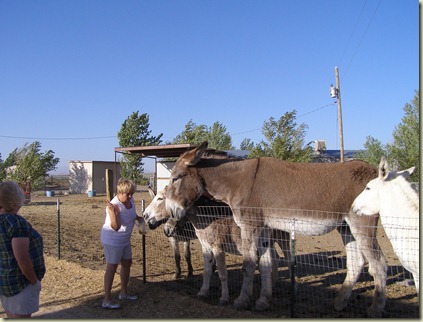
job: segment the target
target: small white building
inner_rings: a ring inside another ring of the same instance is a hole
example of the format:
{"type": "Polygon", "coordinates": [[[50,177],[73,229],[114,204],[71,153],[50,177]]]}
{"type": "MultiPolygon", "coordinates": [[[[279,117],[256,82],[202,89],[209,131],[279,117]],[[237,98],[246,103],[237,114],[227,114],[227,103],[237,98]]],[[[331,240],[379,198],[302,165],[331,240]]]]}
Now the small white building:
{"type": "Polygon", "coordinates": [[[89,191],[94,191],[101,194],[106,193],[106,170],[109,169],[113,171],[112,179],[113,181],[113,187],[115,187],[121,175],[120,163],[111,161],[79,161],[73,160],[69,162],[69,190],[70,194],[85,193],[89,191]]]}
{"type": "Polygon", "coordinates": [[[169,182],[171,175],[172,168],[174,167],[175,163],[175,161],[168,161],[158,160],[156,164],[157,177],[156,178],[157,191],[162,191],[169,182]]]}

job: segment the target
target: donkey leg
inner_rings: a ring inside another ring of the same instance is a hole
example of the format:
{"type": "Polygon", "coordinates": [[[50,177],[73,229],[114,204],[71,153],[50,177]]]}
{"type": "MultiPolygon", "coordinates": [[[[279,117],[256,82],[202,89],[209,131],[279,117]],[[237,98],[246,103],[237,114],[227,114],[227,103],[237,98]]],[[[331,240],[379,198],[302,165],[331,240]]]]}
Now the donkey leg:
{"type": "Polygon", "coordinates": [[[277,231],[275,240],[276,242],[280,247],[283,253],[284,257],[284,259],[279,259],[279,261],[283,261],[283,263],[287,266],[289,266],[291,253],[290,250],[290,233],[283,231],[277,231]]]}
{"type": "Polygon", "coordinates": [[[369,317],[373,317],[377,318],[381,317],[385,304],[386,299],[385,298],[387,274],[387,265],[386,260],[377,241],[376,234],[378,216],[368,217],[370,216],[358,216],[351,211],[346,219],[357,242],[358,249],[361,250],[369,265],[369,273],[374,278],[375,288],[372,303],[367,312],[369,317]]]}
{"type": "Polygon", "coordinates": [[[417,293],[418,297],[419,295],[419,275],[415,273],[413,273],[413,277],[417,293]]]}
{"type": "Polygon", "coordinates": [[[259,266],[261,281],[261,287],[260,298],[256,301],[255,306],[256,311],[263,311],[269,309],[271,300],[273,287],[273,283],[275,279],[275,272],[277,277],[278,267],[275,259],[276,251],[273,244],[269,245],[269,242],[265,242],[265,244],[260,244],[259,251],[259,266]]]}
{"type": "Polygon", "coordinates": [[[272,282],[272,287],[275,286],[278,280],[278,269],[279,267],[277,257],[278,259],[278,255],[273,245],[272,249],[271,250],[271,256],[270,254],[271,260],[271,267],[272,271],[271,272],[272,277],[271,284],[272,282]]]}
{"type": "Polygon", "coordinates": [[[369,262],[369,274],[374,277],[375,289],[373,298],[372,303],[367,312],[369,317],[380,318],[384,309],[386,300],[385,295],[386,290],[387,270],[387,265],[386,260],[378,244],[377,246],[378,250],[371,251],[373,250],[365,251],[364,253],[369,262]]]}
{"type": "Polygon", "coordinates": [[[365,263],[364,258],[362,254],[359,250],[357,246],[357,242],[349,235],[341,234],[344,244],[346,253],[346,257],[347,273],[344,281],[334,301],[334,306],[337,311],[341,311],[347,306],[352,290],[360,275],[365,263]]]}
{"type": "Polygon", "coordinates": [[[187,278],[192,278],[193,276],[193,268],[191,260],[190,242],[191,241],[185,241],[184,244],[184,254],[185,258],[188,268],[188,273],[187,278]]]}
{"type": "Polygon", "coordinates": [[[179,243],[176,239],[175,237],[169,237],[169,240],[171,244],[174,253],[175,267],[175,271],[174,278],[177,279],[181,278],[182,277],[181,272],[181,268],[180,263],[181,257],[179,247],[179,243]]]}
{"type": "Polygon", "coordinates": [[[203,278],[202,285],[198,294],[197,293],[197,297],[202,298],[206,298],[209,296],[210,282],[211,277],[213,272],[214,258],[213,254],[211,250],[203,248],[203,257],[204,261],[203,278]]]}
{"type": "Polygon", "coordinates": [[[225,254],[226,253],[221,250],[214,252],[214,256],[216,263],[217,268],[219,277],[221,284],[221,296],[219,300],[219,304],[221,305],[225,305],[229,304],[229,295],[228,280],[228,276],[225,258],[225,254]]]}
{"type": "Polygon", "coordinates": [[[234,301],[234,307],[238,310],[242,310],[246,309],[250,307],[253,293],[253,284],[254,272],[256,267],[257,255],[257,247],[256,243],[257,239],[260,234],[260,229],[253,230],[257,227],[248,227],[247,225],[243,225],[241,227],[242,252],[243,256],[243,265],[242,269],[243,273],[243,281],[241,290],[240,294],[234,301]]]}

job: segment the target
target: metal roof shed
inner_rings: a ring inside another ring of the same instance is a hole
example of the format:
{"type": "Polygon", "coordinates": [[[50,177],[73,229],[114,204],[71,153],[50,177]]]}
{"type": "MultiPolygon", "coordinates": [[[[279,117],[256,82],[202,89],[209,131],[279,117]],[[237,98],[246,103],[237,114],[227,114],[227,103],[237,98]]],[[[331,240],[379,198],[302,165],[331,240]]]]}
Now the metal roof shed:
{"type": "MultiPolygon", "coordinates": [[[[164,187],[167,183],[170,177],[170,172],[174,165],[174,161],[157,161],[157,158],[177,158],[183,153],[198,147],[198,144],[194,144],[186,143],[187,144],[166,145],[150,146],[128,147],[119,147],[115,148],[115,161],[116,159],[116,153],[139,154],[143,158],[148,157],[155,158],[155,170],[154,189],[156,192],[164,187]]],[[[238,157],[247,158],[249,151],[223,151],[238,157]]],[[[212,152],[217,151],[216,149],[207,148],[207,152],[212,152]]]]}
{"type": "Polygon", "coordinates": [[[164,188],[168,181],[170,177],[170,172],[174,165],[174,161],[157,161],[157,158],[176,158],[185,152],[190,150],[198,146],[197,144],[179,144],[175,145],[167,145],[149,146],[127,147],[115,147],[115,162],[117,159],[117,153],[127,154],[138,155],[142,158],[154,158],[155,160],[154,166],[155,166],[153,185],[152,189],[156,192],[164,188]]]}

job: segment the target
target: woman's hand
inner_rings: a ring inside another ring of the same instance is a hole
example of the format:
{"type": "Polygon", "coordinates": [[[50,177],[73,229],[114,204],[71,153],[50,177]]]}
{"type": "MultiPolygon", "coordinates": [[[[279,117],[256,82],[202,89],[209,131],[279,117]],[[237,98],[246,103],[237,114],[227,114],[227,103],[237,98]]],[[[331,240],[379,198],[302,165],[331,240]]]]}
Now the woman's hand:
{"type": "Polygon", "coordinates": [[[109,200],[106,200],[107,208],[111,223],[110,225],[113,230],[117,231],[121,228],[120,212],[118,207],[110,202],[109,200]]]}
{"type": "Polygon", "coordinates": [[[146,232],[146,227],[144,218],[137,215],[135,219],[137,222],[138,230],[140,234],[145,234],[146,232]]]}

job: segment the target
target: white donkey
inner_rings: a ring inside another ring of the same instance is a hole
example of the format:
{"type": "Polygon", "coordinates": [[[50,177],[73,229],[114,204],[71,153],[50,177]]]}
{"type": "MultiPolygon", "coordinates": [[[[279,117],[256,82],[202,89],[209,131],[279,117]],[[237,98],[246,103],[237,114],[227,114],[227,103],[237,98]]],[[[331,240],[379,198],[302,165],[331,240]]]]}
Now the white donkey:
{"type": "MultiPolygon", "coordinates": [[[[168,219],[164,229],[167,236],[182,235],[178,230],[183,228],[186,221],[192,222],[197,236],[202,247],[204,263],[203,278],[203,282],[200,290],[197,296],[201,298],[205,298],[209,296],[210,280],[214,265],[216,265],[221,283],[221,296],[218,304],[225,305],[229,303],[229,293],[227,276],[227,268],[225,262],[225,253],[241,255],[241,232],[239,227],[235,223],[232,216],[228,216],[229,207],[222,207],[222,203],[218,203],[203,197],[198,200],[196,204],[189,209],[186,220],[181,222],[177,222],[170,215],[166,209],[166,204],[165,189],[158,192],[156,196],[145,210],[143,215],[147,223],[155,222],[167,217],[168,219]],[[197,216],[200,213],[214,208],[213,216],[209,214],[197,216]]],[[[270,300],[272,293],[272,289],[277,280],[279,257],[273,245],[275,241],[279,244],[284,253],[285,259],[289,258],[289,233],[275,230],[264,229],[259,241],[259,268],[261,279],[261,295],[270,300]]],[[[267,305],[262,307],[258,306],[259,310],[268,309],[267,305]]]]}
{"type": "Polygon", "coordinates": [[[389,172],[388,163],[383,156],[379,165],[379,177],[370,181],[364,190],[355,200],[352,206],[352,210],[360,215],[373,215],[379,213],[382,225],[403,267],[412,273],[417,291],[419,294],[419,198],[417,193],[406,179],[414,172],[414,167],[398,172],[389,172]]]}
{"type": "MultiPolygon", "coordinates": [[[[194,228],[190,222],[186,222],[185,226],[181,229],[179,229],[177,233],[169,237],[169,241],[171,245],[173,251],[175,263],[175,271],[174,278],[177,279],[182,278],[181,261],[181,255],[179,245],[182,241],[183,244],[184,256],[187,264],[188,272],[186,278],[190,278],[193,277],[193,268],[191,258],[191,251],[190,244],[191,240],[197,239],[194,228]]],[[[150,229],[153,230],[162,224],[166,223],[169,218],[164,212],[163,216],[150,217],[147,223],[150,229]]],[[[162,199],[162,193],[160,192],[156,195],[154,191],[149,187],[149,192],[152,198],[153,198],[152,203],[153,204],[162,199]]],[[[151,208],[150,206],[147,208],[151,208]]]]}

